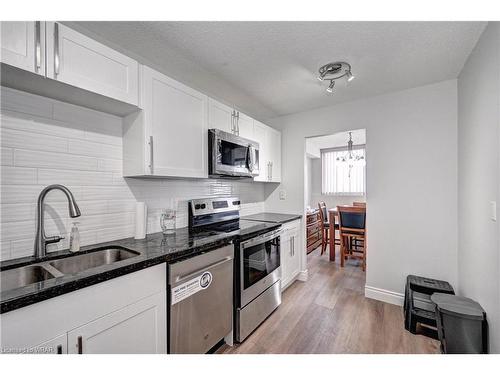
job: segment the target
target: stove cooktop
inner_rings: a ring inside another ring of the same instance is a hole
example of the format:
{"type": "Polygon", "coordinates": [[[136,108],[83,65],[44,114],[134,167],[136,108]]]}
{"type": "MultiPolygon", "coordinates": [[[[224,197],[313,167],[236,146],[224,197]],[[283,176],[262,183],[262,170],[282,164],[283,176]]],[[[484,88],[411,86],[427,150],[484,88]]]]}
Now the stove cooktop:
{"type": "Polygon", "coordinates": [[[268,230],[272,230],[277,228],[281,225],[276,223],[263,222],[251,221],[238,220],[229,222],[216,224],[199,231],[195,234],[201,236],[213,235],[223,233],[239,232],[237,234],[240,236],[246,236],[255,233],[268,230]]]}

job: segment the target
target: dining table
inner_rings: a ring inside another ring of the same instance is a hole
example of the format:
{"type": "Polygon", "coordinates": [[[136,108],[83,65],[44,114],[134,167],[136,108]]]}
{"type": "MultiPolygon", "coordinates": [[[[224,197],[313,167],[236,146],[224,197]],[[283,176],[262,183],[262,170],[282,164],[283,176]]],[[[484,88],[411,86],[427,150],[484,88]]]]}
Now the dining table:
{"type": "Polygon", "coordinates": [[[335,208],[328,209],[328,222],[330,223],[329,230],[329,260],[331,261],[335,261],[335,239],[336,233],[335,226],[336,222],[338,225],[338,212],[337,207],[333,207],[335,208]]]}

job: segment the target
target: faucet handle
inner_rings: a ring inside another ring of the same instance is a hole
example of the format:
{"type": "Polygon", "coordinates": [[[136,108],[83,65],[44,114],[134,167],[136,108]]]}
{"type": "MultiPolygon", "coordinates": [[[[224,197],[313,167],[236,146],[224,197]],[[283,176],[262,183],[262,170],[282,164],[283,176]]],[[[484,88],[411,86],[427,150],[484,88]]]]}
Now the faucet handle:
{"type": "Polygon", "coordinates": [[[46,243],[55,243],[59,242],[65,238],[65,237],[57,235],[49,237],[46,239],[46,243]]]}

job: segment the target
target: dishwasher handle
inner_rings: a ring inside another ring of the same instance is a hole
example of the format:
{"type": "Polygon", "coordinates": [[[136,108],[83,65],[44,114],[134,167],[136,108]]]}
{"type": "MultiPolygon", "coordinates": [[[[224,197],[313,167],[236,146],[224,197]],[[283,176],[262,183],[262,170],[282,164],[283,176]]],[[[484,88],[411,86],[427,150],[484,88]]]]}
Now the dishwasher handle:
{"type": "Polygon", "coordinates": [[[202,267],[197,270],[185,275],[180,275],[176,276],[174,280],[174,284],[181,283],[187,280],[188,279],[192,278],[198,274],[206,271],[213,268],[225,263],[233,260],[233,257],[229,256],[227,256],[221,260],[208,265],[202,267]]]}

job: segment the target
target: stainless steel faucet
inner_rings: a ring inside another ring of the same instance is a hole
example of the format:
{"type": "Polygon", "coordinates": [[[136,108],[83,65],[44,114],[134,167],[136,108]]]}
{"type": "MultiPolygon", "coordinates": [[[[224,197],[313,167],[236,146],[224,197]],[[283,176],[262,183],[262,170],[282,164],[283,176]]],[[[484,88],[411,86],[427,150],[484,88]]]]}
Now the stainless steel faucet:
{"type": "Polygon", "coordinates": [[[37,230],[34,248],[34,256],[38,259],[46,256],[46,245],[52,243],[56,243],[65,238],[57,235],[55,236],[48,237],[45,235],[44,224],[44,200],[48,192],[52,190],[61,190],[66,196],[68,200],[68,205],[69,213],[72,218],[79,217],[81,213],[70,190],[62,185],[54,184],[46,187],[42,190],[38,198],[37,209],[37,230]]]}

